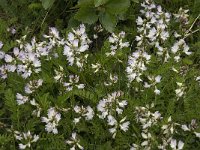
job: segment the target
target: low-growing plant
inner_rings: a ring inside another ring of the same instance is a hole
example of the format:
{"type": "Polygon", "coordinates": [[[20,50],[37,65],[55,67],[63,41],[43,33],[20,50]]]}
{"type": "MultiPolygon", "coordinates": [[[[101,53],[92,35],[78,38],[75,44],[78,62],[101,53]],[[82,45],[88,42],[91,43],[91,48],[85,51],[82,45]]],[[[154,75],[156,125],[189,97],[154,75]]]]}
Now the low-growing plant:
{"type": "MultiPolygon", "coordinates": [[[[99,10],[100,16],[89,9],[99,9],[103,7],[112,9],[105,9],[104,15],[109,12],[116,20],[128,7],[129,2],[121,1],[123,7],[114,1],[97,1],[83,0],[78,2],[79,10],[75,16],[82,22],[93,23],[100,19],[101,24],[96,24],[91,30],[91,26],[82,24],[69,30],[63,30],[61,34],[56,27],[49,27],[49,34],[31,37],[27,34],[11,42],[0,42],[0,108],[0,149],[35,149],[42,150],[83,149],[108,150],[112,149],[119,150],[128,149],[132,150],[169,149],[177,150],[186,149],[200,149],[200,137],[199,116],[200,102],[199,97],[200,91],[199,50],[199,42],[192,38],[199,35],[199,14],[195,18],[189,16],[189,10],[182,8],[177,12],[170,12],[152,0],[143,0],[136,21],[136,35],[131,42],[124,31],[116,30],[108,35],[105,29],[111,31],[110,26],[104,23],[99,10]],[[98,39],[106,33],[105,39],[99,47],[98,39]],[[80,16],[87,12],[87,17],[80,16]],[[87,20],[94,19],[92,22],[87,20]]],[[[53,5],[54,1],[48,6],[43,4],[46,9],[53,5]]],[[[14,35],[12,28],[9,32],[14,35]]]]}

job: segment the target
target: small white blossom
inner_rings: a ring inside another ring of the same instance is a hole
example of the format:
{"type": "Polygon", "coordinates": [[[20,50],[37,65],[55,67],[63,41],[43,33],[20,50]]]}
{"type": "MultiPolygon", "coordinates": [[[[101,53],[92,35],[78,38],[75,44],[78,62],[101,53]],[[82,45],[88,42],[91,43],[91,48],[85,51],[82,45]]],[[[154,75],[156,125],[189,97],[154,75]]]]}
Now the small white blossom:
{"type": "Polygon", "coordinates": [[[74,131],[72,134],[72,138],[71,136],[70,140],[66,140],[66,143],[72,146],[70,149],[71,150],[75,150],[77,146],[77,148],[83,150],[84,149],[83,146],[80,145],[80,141],[77,137],[77,135],[74,131]]]}
{"type": "Polygon", "coordinates": [[[77,30],[72,29],[73,32],[71,32],[68,34],[68,38],[65,44],[63,54],[64,55],[67,57],[67,60],[70,66],[75,65],[80,68],[83,68],[83,66],[86,61],[88,55],[83,53],[89,49],[89,45],[91,42],[86,33],[85,32],[85,27],[82,23],[77,30]]]}
{"type": "Polygon", "coordinates": [[[176,139],[172,139],[170,145],[173,150],[182,150],[184,146],[184,144],[180,139],[177,144],[177,140],[176,139]]]}
{"type": "Polygon", "coordinates": [[[65,88],[66,86],[66,90],[69,91],[73,90],[74,88],[83,89],[84,89],[85,85],[83,84],[79,84],[79,76],[75,75],[69,75],[69,82],[64,82],[63,85],[65,88]]]}
{"type": "Polygon", "coordinates": [[[4,45],[2,41],[0,41],[0,49],[2,49],[3,45],[4,45]]]}
{"type": "Polygon", "coordinates": [[[85,117],[85,120],[92,120],[94,115],[94,113],[93,109],[89,106],[85,107],[81,106],[81,107],[76,105],[74,108],[74,111],[78,114],[82,116],[80,117],[76,118],[75,118],[73,122],[75,123],[75,124],[79,122],[81,118],[82,117],[85,117]]]}
{"type": "Polygon", "coordinates": [[[19,93],[16,94],[17,104],[20,105],[21,105],[27,102],[28,101],[29,101],[28,97],[27,96],[23,96],[19,93]]]}
{"type": "Polygon", "coordinates": [[[123,41],[125,37],[125,32],[121,31],[123,32],[121,32],[117,35],[113,33],[112,34],[108,39],[108,41],[109,41],[111,45],[110,44],[110,49],[111,51],[106,53],[106,56],[114,56],[117,52],[118,51],[124,48],[129,47],[129,42],[123,42],[123,41]]]}
{"type": "Polygon", "coordinates": [[[48,109],[48,114],[47,112],[48,117],[41,117],[42,122],[45,122],[46,123],[45,128],[45,130],[49,133],[51,132],[55,134],[58,134],[58,132],[57,128],[58,124],[61,119],[61,114],[57,112],[55,108],[53,107],[52,107],[48,109]]]}
{"type": "Polygon", "coordinates": [[[97,110],[102,114],[98,115],[98,116],[103,119],[107,117],[110,113],[111,115],[114,110],[115,113],[115,110],[118,114],[122,114],[123,110],[127,104],[128,104],[126,100],[121,100],[121,98],[120,97],[124,94],[120,91],[118,91],[107,95],[107,97],[102,99],[103,100],[100,100],[97,106],[97,110]],[[115,108],[114,106],[115,104],[115,108]]]}
{"type": "Polygon", "coordinates": [[[14,134],[15,138],[20,141],[23,142],[19,144],[19,149],[24,149],[29,148],[31,147],[31,143],[34,143],[38,141],[39,140],[39,136],[37,135],[32,135],[29,130],[27,133],[25,132],[20,133],[19,131],[15,131],[14,134]]]}
{"type": "Polygon", "coordinates": [[[13,61],[13,57],[7,54],[5,54],[4,58],[5,62],[9,63],[13,61]]]}
{"type": "Polygon", "coordinates": [[[41,79],[37,80],[30,81],[30,82],[26,84],[25,89],[25,93],[30,94],[32,93],[41,86],[42,86],[43,80],[41,79]]]}
{"type": "Polygon", "coordinates": [[[1,51],[0,52],[0,59],[3,59],[5,56],[5,52],[1,51]]]}

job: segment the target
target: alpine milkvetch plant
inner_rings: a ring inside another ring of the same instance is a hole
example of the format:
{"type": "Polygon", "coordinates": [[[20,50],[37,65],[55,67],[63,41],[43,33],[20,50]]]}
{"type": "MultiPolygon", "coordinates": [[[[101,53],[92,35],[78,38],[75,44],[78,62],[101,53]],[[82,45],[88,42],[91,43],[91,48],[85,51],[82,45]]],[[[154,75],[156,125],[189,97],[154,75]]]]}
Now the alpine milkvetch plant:
{"type": "Polygon", "coordinates": [[[111,115],[108,115],[107,120],[108,125],[112,127],[108,129],[110,130],[108,131],[112,134],[112,138],[115,138],[117,133],[117,132],[118,127],[119,129],[125,132],[128,130],[130,123],[129,121],[126,121],[126,117],[122,118],[119,122],[111,115]]]}
{"type": "Polygon", "coordinates": [[[145,52],[141,50],[136,50],[138,51],[133,52],[131,56],[130,54],[128,61],[128,65],[126,69],[127,75],[129,82],[130,83],[135,80],[138,82],[144,81],[141,78],[141,74],[142,76],[143,72],[147,70],[146,64],[148,64],[151,58],[151,55],[150,55],[145,52]]]}
{"type": "Polygon", "coordinates": [[[144,87],[147,88],[151,88],[149,87],[154,86],[155,89],[154,92],[157,96],[158,95],[160,94],[160,90],[158,90],[156,84],[160,83],[161,82],[161,78],[163,78],[159,75],[155,77],[151,76],[146,77],[149,79],[150,83],[150,84],[146,82],[144,82],[144,87]]]}
{"type": "Polygon", "coordinates": [[[175,140],[177,139],[172,139],[170,145],[173,150],[182,150],[184,146],[184,144],[181,140],[179,141],[175,140]]]}
{"type": "Polygon", "coordinates": [[[86,31],[85,26],[84,24],[81,24],[79,28],[76,30],[71,30],[74,32],[69,32],[68,35],[68,37],[64,46],[63,56],[64,55],[65,55],[70,66],[74,65],[74,64],[79,68],[83,68],[84,62],[85,64],[88,56],[88,54],[83,53],[89,49],[89,45],[91,42],[91,41],[88,37],[85,31],[86,31]]]}
{"type": "Polygon", "coordinates": [[[107,51],[106,56],[114,56],[118,50],[120,50],[124,48],[129,47],[129,42],[124,42],[125,34],[125,32],[121,31],[123,32],[121,32],[117,35],[116,36],[113,32],[112,35],[108,38],[110,45],[111,43],[110,48],[110,52],[108,52],[107,51]]]}
{"type": "Polygon", "coordinates": [[[160,5],[156,5],[153,1],[149,0],[145,0],[141,5],[141,7],[144,9],[140,10],[142,16],[138,16],[136,22],[138,26],[137,30],[139,34],[140,35],[136,36],[137,45],[138,47],[145,49],[142,51],[145,51],[147,47],[147,45],[151,45],[155,47],[157,49],[156,53],[160,56],[162,56],[164,57],[164,61],[167,61],[169,57],[169,55],[167,49],[167,48],[164,43],[169,37],[168,25],[170,21],[171,15],[170,13],[166,12],[163,11],[161,6],[160,5]]]}
{"type": "Polygon", "coordinates": [[[26,94],[30,94],[34,92],[35,92],[35,90],[39,88],[41,85],[42,87],[43,80],[41,79],[37,80],[30,81],[30,82],[26,84],[25,88],[25,92],[26,94]]]}
{"type": "Polygon", "coordinates": [[[74,121],[72,121],[76,124],[79,122],[82,117],[84,117],[86,121],[87,120],[92,120],[94,115],[94,113],[93,109],[89,106],[85,107],[76,105],[74,108],[74,112],[80,115],[80,117],[74,118],[74,121]]]}
{"type": "Polygon", "coordinates": [[[70,149],[71,150],[76,150],[76,148],[83,150],[85,148],[79,144],[80,141],[77,137],[77,133],[75,132],[73,132],[71,137],[70,140],[66,140],[66,143],[72,146],[70,149]]]}
{"type": "Polygon", "coordinates": [[[39,136],[35,134],[36,135],[32,135],[30,131],[29,130],[26,134],[26,132],[22,132],[22,133],[18,131],[14,131],[14,135],[16,139],[17,140],[21,142],[19,145],[19,149],[24,149],[31,148],[32,143],[36,143],[39,139],[39,136]]]}
{"type": "Polygon", "coordinates": [[[69,82],[64,82],[63,85],[66,89],[68,91],[70,91],[74,89],[74,88],[83,89],[84,89],[85,85],[84,84],[80,84],[79,81],[79,76],[75,75],[69,75],[69,82]]]}
{"type": "Polygon", "coordinates": [[[59,112],[58,113],[54,107],[52,107],[48,109],[48,114],[47,112],[48,117],[41,117],[41,121],[45,123],[46,123],[45,128],[45,130],[49,133],[51,132],[55,134],[58,134],[58,130],[57,128],[58,124],[61,119],[61,114],[59,112]]]}
{"type": "Polygon", "coordinates": [[[127,105],[128,104],[126,100],[124,100],[121,98],[120,98],[123,94],[124,93],[120,91],[116,91],[112,93],[107,95],[107,97],[102,99],[103,100],[100,100],[97,106],[97,110],[101,113],[97,115],[100,116],[98,117],[103,119],[107,117],[108,117],[108,116],[116,113],[120,115],[121,114],[123,113],[123,110],[127,105]]]}
{"type": "Polygon", "coordinates": [[[23,94],[17,93],[16,96],[16,100],[18,105],[21,105],[27,102],[28,100],[29,102],[29,98],[26,96],[21,95],[23,94]]]}
{"type": "Polygon", "coordinates": [[[151,145],[152,147],[153,136],[151,134],[150,130],[152,126],[156,126],[161,119],[162,119],[161,115],[159,111],[157,111],[153,113],[149,110],[152,109],[154,106],[153,102],[151,105],[147,105],[146,107],[135,107],[136,121],[141,124],[142,129],[141,134],[141,135],[143,139],[142,143],[139,145],[145,149],[150,149],[151,145]]]}

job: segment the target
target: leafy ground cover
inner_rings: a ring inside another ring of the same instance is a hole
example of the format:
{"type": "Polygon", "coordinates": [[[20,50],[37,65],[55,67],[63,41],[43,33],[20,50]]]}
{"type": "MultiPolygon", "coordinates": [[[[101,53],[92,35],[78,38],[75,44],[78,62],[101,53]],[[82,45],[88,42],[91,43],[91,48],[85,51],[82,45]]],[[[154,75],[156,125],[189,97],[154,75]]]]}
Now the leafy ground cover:
{"type": "Polygon", "coordinates": [[[159,149],[163,150],[200,149],[200,68],[200,33],[200,0],[191,1],[181,0],[98,0],[46,0],[36,1],[20,0],[16,2],[8,0],[1,0],[0,5],[0,128],[0,149],[5,150],[9,149],[56,150],[69,149],[108,150],[112,149],[119,150],[152,150],[159,149]]]}

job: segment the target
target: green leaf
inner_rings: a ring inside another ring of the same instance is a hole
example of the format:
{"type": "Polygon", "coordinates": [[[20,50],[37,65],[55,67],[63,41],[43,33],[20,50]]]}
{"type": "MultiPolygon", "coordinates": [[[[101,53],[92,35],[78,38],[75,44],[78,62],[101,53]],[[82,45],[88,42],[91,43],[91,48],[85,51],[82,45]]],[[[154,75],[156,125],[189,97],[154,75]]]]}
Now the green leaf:
{"type": "Polygon", "coordinates": [[[6,90],[5,95],[5,103],[8,108],[12,113],[16,113],[17,107],[17,103],[15,99],[14,95],[11,89],[7,89],[9,90],[6,90]]]}
{"type": "Polygon", "coordinates": [[[99,6],[103,5],[109,1],[110,0],[94,0],[94,3],[95,7],[99,7],[99,6]]]}
{"type": "Polygon", "coordinates": [[[90,7],[81,7],[77,13],[76,12],[75,19],[76,19],[83,22],[84,23],[92,24],[96,22],[98,20],[98,16],[97,16],[94,8],[90,7]]]}
{"type": "MultiPolygon", "coordinates": [[[[93,5],[93,0],[79,0],[78,3],[77,7],[78,6],[79,7],[85,7],[91,5],[89,6],[93,5]]],[[[75,6],[75,7],[76,7],[76,6],[75,6]]]]}
{"type": "Polygon", "coordinates": [[[47,110],[49,107],[50,106],[49,93],[46,93],[42,95],[37,95],[39,96],[35,99],[38,99],[40,106],[45,110],[47,110]]]}
{"type": "Polygon", "coordinates": [[[115,16],[108,13],[105,13],[100,16],[100,21],[103,26],[107,31],[112,32],[113,32],[114,29],[117,23],[117,20],[115,16]]]}
{"type": "Polygon", "coordinates": [[[7,0],[0,0],[0,6],[2,6],[2,8],[9,6],[8,5],[8,4],[7,0]]]}
{"type": "Polygon", "coordinates": [[[139,3],[139,0],[131,0],[132,2],[139,3]]]}
{"type": "Polygon", "coordinates": [[[110,141],[109,141],[105,143],[100,146],[97,146],[97,150],[107,150],[112,149],[112,146],[110,141]]]}
{"type": "Polygon", "coordinates": [[[188,59],[189,58],[184,58],[183,61],[184,64],[191,65],[193,64],[192,60],[188,59]]]}
{"type": "Polygon", "coordinates": [[[55,1],[56,0],[41,0],[42,2],[42,6],[45,8],[43,9],[47,9],[51,7],[55,1]]]}
{"type": "Polygon", "coordinates": [[[130,4],[130,0],[114,0],[110,1],[106,6],[106,9],[109,13],[117,15],[123,13],[129,8],[130,4]]]}

